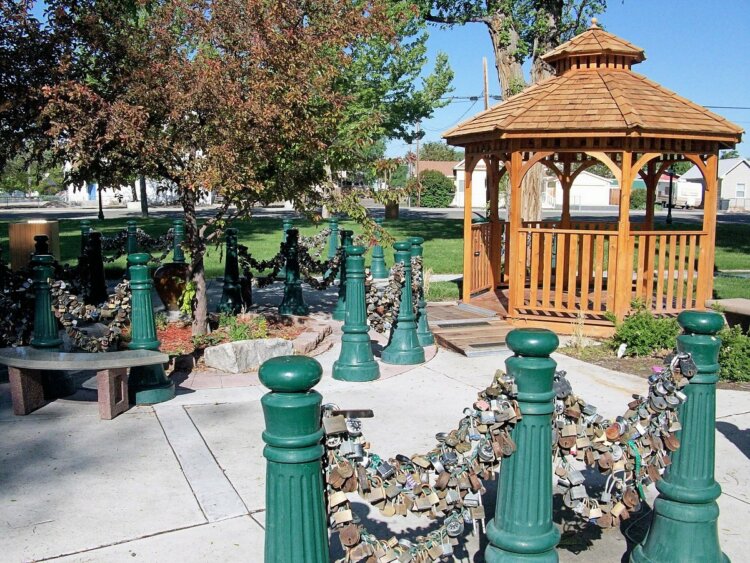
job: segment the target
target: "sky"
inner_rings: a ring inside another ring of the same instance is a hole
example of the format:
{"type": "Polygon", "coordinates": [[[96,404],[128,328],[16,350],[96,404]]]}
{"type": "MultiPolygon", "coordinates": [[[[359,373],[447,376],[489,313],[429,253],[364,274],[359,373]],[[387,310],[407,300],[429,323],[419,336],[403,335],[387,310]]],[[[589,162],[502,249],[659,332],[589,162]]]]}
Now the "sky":
{"type": "MultiPolygon", "coordinates": [[[[723,106],[742,107],[747,109],[710,109],[746,130],[750,131],[750,0],[609,0],[607,11],[598,16],[599,23],[609,31],[644,49],[647,59],[634,67],[634,71],[644,75],[678,94],[704,106],[723,106]]],[[[490,95],[498,95],[500,91],[489,36],[483,24],[469,24],[445,29],[429,25],[428,55],[431,66],[438,52],[446,52],[455,75],[452,96],[479,96],[478,101],[456,101],[436,111],[431,118],[422,121],[421,126],[425,132],[424,141],[440,141],[443,132],[483,110],[482,57],[487,57],[490,95]]],[[[390,157],[403,156],[411,147],[402,141],[393,141],[388,144],[387,153],[390,157]]],[[[750,132],[742,136],[744,140],[737,148],[742,156],[750,158],[750,132]]],[[[490,100],[491,106],[499,102],[490,100]]]]}

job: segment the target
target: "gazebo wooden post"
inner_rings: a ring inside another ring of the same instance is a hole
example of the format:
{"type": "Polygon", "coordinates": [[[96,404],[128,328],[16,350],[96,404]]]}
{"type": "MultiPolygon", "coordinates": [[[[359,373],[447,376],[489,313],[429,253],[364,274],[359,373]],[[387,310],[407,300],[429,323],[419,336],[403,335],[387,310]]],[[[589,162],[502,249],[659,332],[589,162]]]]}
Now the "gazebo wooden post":
{"type": "Polygon", "coordinates": [[[566,155],[563,165],[563,172],[559,179],[563,194],[560,227],[563,229],[569,229],[571,220],[570,211],[570,195],[573,179],[572,181],[571,172],[572,165],[568,155],[566,155]]]}
{"type": "Polygon", "coordinates": [[[713,272],[715,257],[715,238],[718,198],[718,153],[713,153],[707,157],[705,171],[704,211],[703,220],[703,242],[700,246],[699,257],[699,267],[696,294],[696,308],[705,309],[707,300],[712,298],[713,288],[713,272]]]}
{"type": "Polygon", "coordinates": [[[471,299],[472,279],[472,267],[473,263],[472,250],[472,178],[473,172],[477,159],[473,156],[467,154],[465,160],[464,202],[464,221],[463,238],[464,242],[463,257],[462,302],[469,303],[471,299]]]}
{"type": "Polygon", "coordinates": [[[647,176],[644,178],[646,186],[646,206],[644,224],[644,229],[648,231],[653,230],[654,210],[656,191],[661,174],[657,173],[655,160],[648,161],[647,170],[647,176]]]}
{"type": "Polygon", "coordinates": [[[521,151],[513,150],[510,155],[511,165],[509,176],[510,197],[508,219],[508,227],[510,231],[509,242],[511,260],[510,260],[508,308],[508,317],[513,318],[522,304],[525,290],[525,266],[526,258],[525,245],[525,237],[522,241],[520,230],[522,226],[521,212],[522,208],[522,172],[523,164],[521,151]]]}
{"type": "Polygon", "coordinates": [[[485,159],[487,170],[487,180],[490,197],[489,206],[490,204],[489,214],[491,233],[490,263],[493,287],[493,292],[501,283],[502,278],[500,269],[501,259],[501,226],[499,218],[498,202],[499,198],[499,182],[501,174],[499,168],[499,159],[496,155],[492,155],[487,159],[485,159]]]}
{"type": "Polygon", "coordinates": [[[630,222],[629,218],[631,193],[633,177],[632,165],[633,161],[631,151],[625,150],[622,154],[619,178],[620,189],[618,235],[618,251],[616,265],[617,275],[614,287],[615,294],[614,305],[614,312],[618,320],[622,320],[629,310],[632,293],[632,264],[633,258],[630,243],[630,222]]]}

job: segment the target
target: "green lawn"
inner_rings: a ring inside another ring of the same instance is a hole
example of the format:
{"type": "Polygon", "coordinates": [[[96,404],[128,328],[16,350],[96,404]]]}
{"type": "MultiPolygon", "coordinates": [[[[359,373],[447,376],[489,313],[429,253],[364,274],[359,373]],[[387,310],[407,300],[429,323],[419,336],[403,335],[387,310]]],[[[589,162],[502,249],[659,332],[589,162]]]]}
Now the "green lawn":
{"type": "MultiPolygon", "coordinates": [[[[462,272],[462,219],[439,219],[409,220],[401,219],[386,222],[385,227],[398,240],[410,236],[420,236],[425,237],[424,266],[436,274],[462,272]]],[[[740,224],[718,224],[716,239],[716,265],[719,270],[744,269],[750,270],[750,225],[740,224]]],[[[239,241],[247,246],[254,257],[261,259],[268,259],[277,252],[281,236],[281,220],[269,218],[253,218],[233,224],[239,231],[239,241]]],[[[76,261],[80,244],[78,221],[60,220],[61,260],[72,264],[76,261]]],[[[742,297],[750,298],[750,280],[718,276],[715,280],[715,293],[718,298],[742,297]]],[[[458,286],[453,282],[432,283],[428,297],[431,300],[450,300],[458,298],[458,286]]],[[[171,226],[171,219],[165,218],[138,219],[138,224],[153,237],[162,234],[171,226]]],[[[207,274],[211,277],[222,276],[223,264],[220,260],[221,252],[213,246],[208,253],[206,261],[207,274]]],[[[126,219],[109,219],[100,223],[95,221],[94,226],[107,236],[125,228],[126,219]]],[[[311,235],[326,227],[326,222],[316,226],[306,220],[296,220],[295,225],[303,235],[311,235]]],[[[126,261],[122,258],[116,262],[107,266],[108,274],[113,277],[119,276],[126,261]]],[[[7,222],[0,222],[0,243],[7,258],[7,222]]],[[[350,221],[341,221],[341,228],[348,228],[361,233],[359,226],[350,221]]],[[[393,252],[386,248],[386,261],[388,265],[392,264],[393,252]]],[[[673,228],[697,228],[693,225],[675,224],[673,228]]]]}

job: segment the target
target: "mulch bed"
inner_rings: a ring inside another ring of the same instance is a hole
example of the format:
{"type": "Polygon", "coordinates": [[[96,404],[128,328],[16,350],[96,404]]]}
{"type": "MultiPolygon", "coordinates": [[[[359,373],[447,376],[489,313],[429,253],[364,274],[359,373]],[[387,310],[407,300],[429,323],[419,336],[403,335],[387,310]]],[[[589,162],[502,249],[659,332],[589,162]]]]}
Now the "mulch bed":
{"type": "MultiPolygon", "coordinates": [[[[652,366],[662,366],[664,362],[664,357],[668,354],[667,350],[662,353],[646,357],[628,357],[618,358],[615,352],[604,345],[593,345],[579,348],[573,347],[562,347],[556,351],[574,358],[612,370],[630,374],[646,379],[653,373],[652,366]]],[[[750,383],[720,381],[716,388],[743,391],[750,391],[750,383]]]]}
{"type": "MultiPolygon", "coordinates": [[[[192,336],[192,328],[190,324],[177,322],[168,324],[165,328],[157,329],[157,339],[161,342],[160,351],[172,355],[186,355],[193,354],[196,350],[192,336]]],[[[288,318],[268,316],[267,321],[267,338],[281,338],[287,340],[293,340],[305,330],[304,325],[299,324],[288,318]]],[[[226,343],[230,340],[226,338],[216,344],[226,343]]]]}

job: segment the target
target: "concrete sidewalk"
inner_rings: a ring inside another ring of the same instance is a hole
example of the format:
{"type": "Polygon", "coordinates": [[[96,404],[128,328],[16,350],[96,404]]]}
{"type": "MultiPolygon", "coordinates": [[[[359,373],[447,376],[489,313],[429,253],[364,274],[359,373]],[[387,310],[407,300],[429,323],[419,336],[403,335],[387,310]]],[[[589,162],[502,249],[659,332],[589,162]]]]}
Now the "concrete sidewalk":
{"type": "MultiPolygon", "coordinates": [[[[259,400],[266,390],[257,384],[236,388],[182,390],[174,400],[154,407],[136,407],[112,421],[100,421],[93,391],[81,390],[71,398],[56,401],[24,418],[11,415],[8,384],[0,384],[0,559],[10,562],[31,561],[108,562],[141,560],[150,562],[263,561],[265,493],[261,432],[264,426],[259,400]]],[[[386,456],[427,451],[434,445],[435,432],[454,428],[463,410],[490,381],[508,353],[470,359],[442,349],[425,364],[371,383],[345,383],[331,379],[331,367],[340,350],[339,344],[318,357],[324,368],[324,378],[317,387],[327,401],[343,407],[372,407],[377,417],[364,421],[364,432],[374,451],[386,456]]],[[[717,400],[717,479],[722,487],[720,529],[722,547],[731,559],[742,562],[750,547],[745,525],[750,519],[750,410],[747,393],[721,390],[717,400]]],[[[644,393],[647,383],[640,378],[599,368],[561,355],[554,356],[561,368],[567,370],[575,392],[597,406],[605,417],[623,413],[632,393],[644,393]]],[[[629,545],[620,530],[601,531],[594,527],[578,540],[558,549],[562,561],[620,561],[629,545]]],[[[415,536],[434,523],[413,516],[388,522],[360,500],[353,506],[368,527],[385,538],[390,530],[415,536]]],[[[460,560],[481,562],[484,534],[470,538],[460,560]]],[[[495,483],[490,481],[485,499],[488,515],[494,511],[495,483]]]]}

